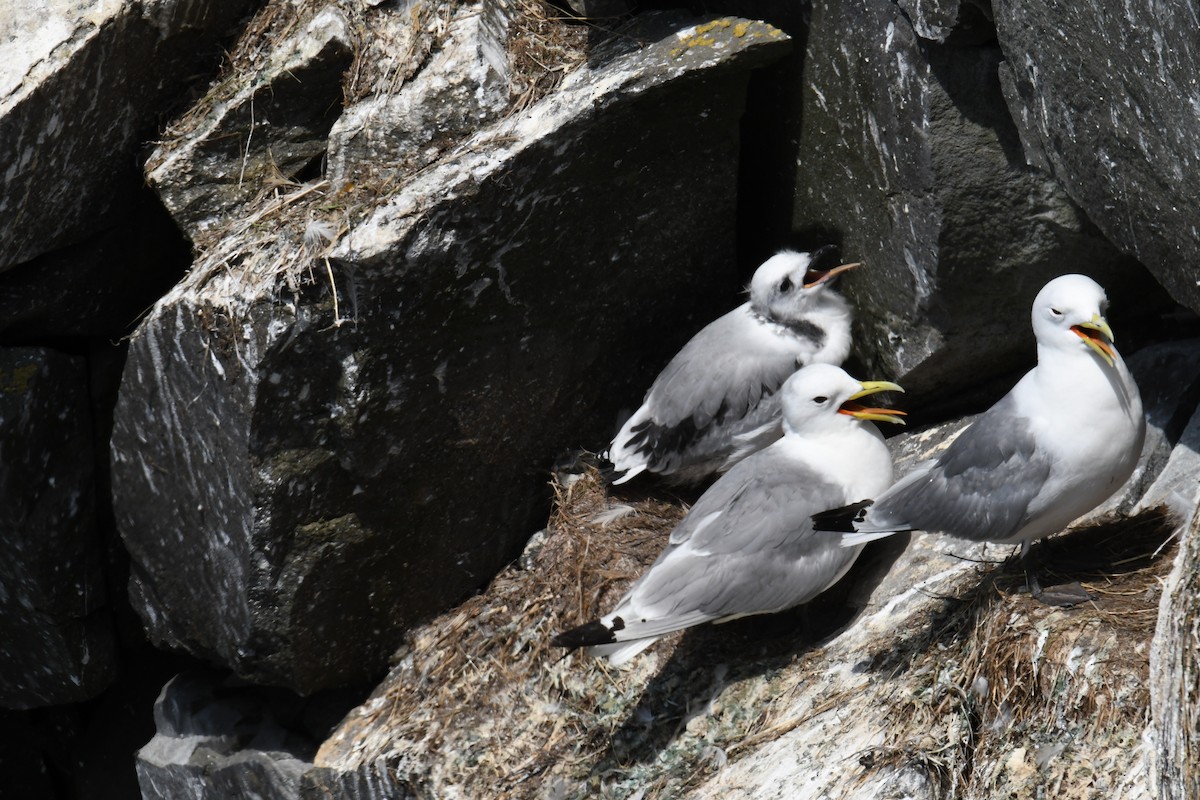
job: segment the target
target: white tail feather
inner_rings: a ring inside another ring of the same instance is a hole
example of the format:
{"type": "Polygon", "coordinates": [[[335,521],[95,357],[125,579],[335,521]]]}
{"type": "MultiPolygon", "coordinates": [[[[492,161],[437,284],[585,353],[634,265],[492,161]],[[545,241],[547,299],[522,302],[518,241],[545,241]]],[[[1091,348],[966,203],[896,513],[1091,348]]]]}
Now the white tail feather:
{"type": "Polygon", "coordinates": [[[647,465],[643,463],[629,467],[625,474],[618,478],[613,480],[613,485],[618,485],[623,484],[635,477],[646,469],[647,465]]]}
{"type": "Polygon", "coordinates": [[[841,547],[851,547],[860,545],[890,536],[895,535],[898,531],[890,530],[885,531],[861,531],[850,533],[844,533],[841,538],[839,543],[841,547]]]}
{"type": "Polygon", "coordinates": [[[588,654],[594,657],[607,657],[611,665],[620,666],[631,660],[657,641],[659,637],[650,637],[623,642],[588,647],[588,654]]]}

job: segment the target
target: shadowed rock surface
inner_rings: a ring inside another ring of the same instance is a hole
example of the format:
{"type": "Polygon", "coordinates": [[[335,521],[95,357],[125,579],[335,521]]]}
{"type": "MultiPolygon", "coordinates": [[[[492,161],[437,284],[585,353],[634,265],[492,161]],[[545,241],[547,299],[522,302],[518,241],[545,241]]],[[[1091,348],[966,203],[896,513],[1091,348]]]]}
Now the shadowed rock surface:
{"type": "Polygon", "coordinates": [[[79,701],[96,695],[111,681],[115,668],[111,627],[106,606],[99,539],[96,530],[91,431],[86,369],[84,359],[43,348],[0,348],[0,583],[0,707],[21,709],[79,701]]]}
{"type": "Polygon", "coordinates": [[[953,37],[938,25],[946,42],[925,38],[935,26],[918,15],[916,31],[904,8],[886,0],[825,0],[813,4],[803,74],[797,77],[802,98],[793,228],[836,233],[847,256],[868,265],[844,282],[858,309],[856,350],[871,373],[900,379],[917,406],[941,404],[940,394],[969,388],[972,365],[985,361],[994,374],[1024,366],[1032,339],[1027,319],[1032,298],[1047,280],[1072,269],[1084,269],[1116,295],[1138,279],[1139,267],[1108,243],[1050,176],[1027,168],[1016,129],[1005,110],[997,70],[1005,58],[973,5],[962,6],[953,37]]]}
{"type": "Polygon", "coordinates": [[[18,369],[37,362],[39,385],[11,380],[0,404],[5,525],[0,526],[0,663],[0,797],[90,800],[150,798],[614,797],[1183,798],[1196,793],[1196,624],[1197,382],[1195,275],[1195,4],[1043,5],[967,0],[702,0],[695,18],[648,11],[666,0],[545,1],[205,0],[15,0],[0,4],[0,156],[0,341],[18,369]],[[893,440],[902,465],[945,443],[1033,362],[1028,302],[1049,275],[1082,270],[1108,287],[1117,342],[1141,383],[1150,429],[1139,471],[1115,498],[1044,550],[1053,581],[1081,580],[1097,600],[1067,611],[1031,604],[1007,550],[970,549],[928,536],[871,549],[845,583],[806,611],[693,631],[658,645],[622,672],[549,648],[549,636],[600,611],[655,554],[687,503],[651,481],[610,495],[591,470],[555,458],[604,445],[672,353],[704,324],[739,303],[740,282],[779,248],[835,244],[862,267],[842,285],[857,307],[857,376],[901,379],[916,434],[893,440]],[[190,264],[142,325],[123,376],[123,336],[190,264]],[[110,457],[108,435],[119,382],[123,398],[110,457]],[[189,652],[251,677],[204,669],[189,652]]]}

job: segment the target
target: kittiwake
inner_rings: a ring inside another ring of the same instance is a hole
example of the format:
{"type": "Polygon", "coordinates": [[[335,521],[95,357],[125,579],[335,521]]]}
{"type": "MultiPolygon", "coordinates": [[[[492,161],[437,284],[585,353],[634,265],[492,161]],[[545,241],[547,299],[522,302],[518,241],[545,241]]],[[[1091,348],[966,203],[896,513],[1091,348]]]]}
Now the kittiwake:
{"type": "Polygon", "coordinates": [[[865,419],[902,423],[900,411],[860,406],[856,400],[881,391],[903,391],[891,382],[859,382],[834,365],[818,364],[799,369],[781,388],[784,437],[735,465],[706,491],[672,533],[665,550],[608,615],[558,635],[552,643],[569,648],[588,646],[592,655],[607,656],[614,665],[626,662],[665,634],[711,621],[722,622],[744,616],[777,612],[808,601],[841,579],[862,548],[842,548],[836,539],[814,535],[809,518],[814,512],[875,495],[890,485],[893,475],[891,457],[879,431],[865,419]]]}
{"type": "Polygon", "coordinates": [[[844,264],[823,270],[820,263],[836,259],[836,249],[831,246],[808,253],[781,251],[766,261],[755,272],[749,288],[749,301],[706,326],[681,349],[654,381],[639,409],[631,416],[612,441],[607,456],[620,476],[613,483],[622,483],[645,471],[662,474],[677,482],[696,482],[730,466],[782,436],[777,389],[801,366],[812,363],[840,364],[850,352],[851,307],[831,286],[831,279],[859,264],[844,264]]]}
{"type": "MultiPolygon", "coordinates": [[[[873,500],[814,516],[814,524],[819,531],[843,532],[841,543],[851,547],[898,532],[914,530],[944,534],[967,540],[1021,544],[1024,557],[1032,541],[1060,530],[1111,496],[1130,476],[1138,460],[1145,434],[1145,421],[1139,391],[1114,343],[1114,335],[1105,317],[1107,299],[1103,288],[1087,276],[1072,274],[1056,278],[1045,285],[1032,304],[1032,324],[1037,344],[1037,364],[1011,391],[962,432],[939,457],[920,466],[873,500]]],[[[1035,576],[1030,575],[1030,590],[1040,595],[1035,576]]]]}

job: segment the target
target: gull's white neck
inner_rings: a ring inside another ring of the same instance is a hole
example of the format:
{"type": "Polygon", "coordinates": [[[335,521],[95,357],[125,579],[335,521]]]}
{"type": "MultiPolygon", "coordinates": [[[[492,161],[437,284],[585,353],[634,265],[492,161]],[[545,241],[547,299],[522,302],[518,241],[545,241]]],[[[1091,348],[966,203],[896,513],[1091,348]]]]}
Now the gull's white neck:
{"type": "Polygon", "coordinates": [[[1038,344],[1038,367],[1032,374],[1036,379],[1036,390],[1047,402],[1047,407],[1055,408],[1068,415],[1077,413],[1072,409],[1071,398],[1079,398],[1089,409],[1107,409],[1131,420],[1141,415],[1142,409],[1136,386],[1120,354],[1114,352],[1114,367],[1110,366],[1084,345],[1077,348],[1052,347],[1038,344]]]}
{"type": "Polygon", "coordinates": [[[891,485],[893,478],[892,459],[882,436],[873,424],[845,418],[829,429],[814,431],[810,429],[798,433],[785,423],[785,436],[776,446],[784,448],[790,457],[804,462],[815,471],[828,477],[832,483],[845,486],[851,502],[876,496],[891,485]]]}

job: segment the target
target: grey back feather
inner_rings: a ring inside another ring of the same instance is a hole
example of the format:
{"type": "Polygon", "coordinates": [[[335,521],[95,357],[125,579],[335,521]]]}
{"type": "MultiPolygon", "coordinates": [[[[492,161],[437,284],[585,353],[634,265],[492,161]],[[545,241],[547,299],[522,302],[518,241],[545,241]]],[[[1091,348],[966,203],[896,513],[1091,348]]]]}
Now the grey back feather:
{"type": "Polygon", "coordinates": [[[772,394],[797,368],[796,354],[780,349],[771,352],[755,346],[753,327],[746,324],[747,308],[743,306],[719,318],[690,341],[662,371],[647,393],[646,400],[658,425],[672,426],[692,417],[697,429],[705,428],[719,415],[738,420],[758,404],[764,393],[772,394]]]}
{"type": "Polygon", "coordinates": [[[1015,403],[1010,396],[1004,398],[973,423],[930,465],[907,476],[878,498],[858,530],[872,531],[913,529],[946,534],[974,541],[1002,541],[1016,533],[1028,522],[1030,505],[1046,481],[1052,465],[1049,458],[1038,448],[1027,419],[1015,414],[1015,403]]]}
{"type": "Polygon", "coordinates": [[[707,620],[780,610],[802,603],[824,590],[857,555],[857,550],[841,548],[834,537],[814,534],[810,519],[812,513],[847,503],[844,490],[823,480],[818,474],[768,450],[737,465],[705,494],[673,534],[669,546],[629,594],[627,626],[637,626],[639,615],[669,623],[669,630],[681,627],[680,620],[707,620]],[[714,521],[708,518],[715,512],[722,512],[714,521]]]}

